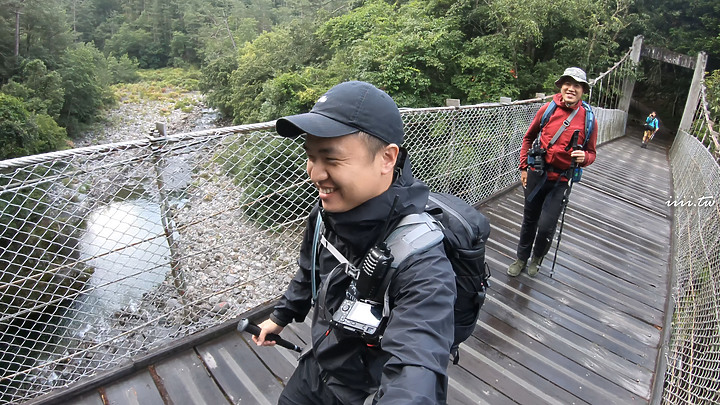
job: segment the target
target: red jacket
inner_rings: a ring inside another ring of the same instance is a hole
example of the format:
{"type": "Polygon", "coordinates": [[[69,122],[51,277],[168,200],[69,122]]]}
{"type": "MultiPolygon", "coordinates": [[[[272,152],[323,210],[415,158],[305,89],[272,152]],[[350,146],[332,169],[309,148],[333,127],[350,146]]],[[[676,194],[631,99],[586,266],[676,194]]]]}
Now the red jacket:
{"type": "MultiPolygon", "coordinates": [[[[569,169],[571,162],[570,154],[573,150],[565,151],[576,129],[581,130],[577,142],[582,145],[585,138],[585,110],[579,102],[575,107],[580,109],[570,124],[560,136],[553,146],[548,150],[547,147],[557,131],[572,112],[573,108],[566,107],[562,100],[562,96],[559,92],[552,98],[558,106],[548,120],[542,131],[540,140],[542,147],[547,150],[545,157],[545,163],[561,170],[569,169]]],[[[528,167],[527,160],[527,154],[540,131],[540,125],[541,119],[549,104],[545,103],[538,111],[524,136],[520,154],[520,160],[519,169],[524,170],[528,167]]],[[[583,167],[590,165],[596,158],[596,145],[598,125],[596,120],[590,138],[585,147],[585,161],[579,165],[583,167]]],[[[548,171],[548,180],[556,180],[560,175],[554,172],[548,171]]],[[[563,176],[562,181],[568,181],[563,176]]]]}

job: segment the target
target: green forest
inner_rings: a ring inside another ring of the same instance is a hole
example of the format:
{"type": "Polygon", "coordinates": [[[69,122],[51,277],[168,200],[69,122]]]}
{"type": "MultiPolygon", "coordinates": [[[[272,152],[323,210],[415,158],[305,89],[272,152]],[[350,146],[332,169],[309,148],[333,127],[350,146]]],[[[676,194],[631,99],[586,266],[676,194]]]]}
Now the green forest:
{"type": "MultiPolygon", "coordinates": [[[[716,0],[525,0],[398,0],[83,0],[0,0],[0,160],[68,148],[80,131],[102,118],[102,112],[118,101],[112,86],[143,80],[143,72],[152,71],[174,76],[184,87],[203,92],[207,102],[231,123],[261,122],[308,110],[322,93],[338,82],[354,79],[368,81],[387,91],[403,107],[441,106],[447,98],[461,99],[464,104],[497,101],[499,97],[530,98],[537,92],[553,93],[553,80],[567,66],[582,66],[591,78],[605,71],[627,51],[635,35],[644,35],[645,43],[692,55],[704,50],[710,57],[706,82],[716,118],[720,84],[720,2],[716,0]]],[[[688,88],[690,73],[649,61],[638,82],[647,98],[672,104],[688,88]]]]}

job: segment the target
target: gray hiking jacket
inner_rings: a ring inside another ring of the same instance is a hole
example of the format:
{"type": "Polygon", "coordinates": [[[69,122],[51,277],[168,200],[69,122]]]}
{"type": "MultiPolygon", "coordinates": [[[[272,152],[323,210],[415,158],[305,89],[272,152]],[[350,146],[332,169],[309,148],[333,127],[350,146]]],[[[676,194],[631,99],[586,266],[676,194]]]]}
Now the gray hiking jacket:
{"type": "MultiPolygon", "coordinates": [[[[412,255],[402,262],[390,287],[390,315],[379,347],[370,347],[357,334],[332,327],[329,321],[344,299],[351,280],[343,271],[334,271],[331,280],[327,277],[340,262],[326,249],[319,247],[317,273],[318,290],[326,288],[325,300],[315,304],[312,323],[313,356],[318,362],[333,393],[346,404],[356,404],[359,398],[379,389],[376,399],[378,404],[445,404],[447,394],[447,369],[454,330],[453,311],[456,290],[453,270],[441,243],[424,252],[412,255]]],[[[386,192],[345,213],[322,213],[326,239],[357,267],[367,251],[386,235],[382,235],[394,197],[399,196],[395,210],[390,217],[392,225],[408,214],[423,212],[429,193],[427,186],[412,177],[408,161],[402,174],[386,192]]],[[[309,216],[298,261],[299,269],[270,317],[281,326],[294,321],[302,322],[311,309],[311,272],[312,250],[316,219],[321,211],[317,205],[309,216]]]]}

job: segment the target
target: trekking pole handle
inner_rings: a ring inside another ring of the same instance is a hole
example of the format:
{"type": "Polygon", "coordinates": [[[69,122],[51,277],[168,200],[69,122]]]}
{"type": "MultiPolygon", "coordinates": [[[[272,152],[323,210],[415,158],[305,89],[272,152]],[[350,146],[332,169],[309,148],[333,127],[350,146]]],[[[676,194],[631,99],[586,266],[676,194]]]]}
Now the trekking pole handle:
{"type": "MultiPolygon", "coordinates": [[[[279,335],[270,333],[266,335],[266,340],[274,341],[277,344],[285,348],[298,352],[302,352],[302,348],[280,337],[279,335]]],[[[247,318],[243,318],[238,324],[237,329],[238,332],[242,332],[246,331],[255,336],[258,336],[261,332],[261,328],[258,326],[250,322],[247,318]]]]}
{"type": "MultiPolygon", "coordinates": [[[[571,139],[570,143],[566,146],[565,150],[568,151],[573,150],[571,151],[582,150],[583,147],[578,141],[580,130],[575,130],[571,138],[571,139]]],[[[571,164],[572,165],[577,166],[577,164],[573,158],[571,164]]]]}
{"type": "Polygon", "coordinates": [[[580,145],[578,141],[579,137],[580,130],[575,130],[568,145],[565,147],[565,151],[569,151],[571,150],[573,151],[582,149],[582,145],[580,145]]]}

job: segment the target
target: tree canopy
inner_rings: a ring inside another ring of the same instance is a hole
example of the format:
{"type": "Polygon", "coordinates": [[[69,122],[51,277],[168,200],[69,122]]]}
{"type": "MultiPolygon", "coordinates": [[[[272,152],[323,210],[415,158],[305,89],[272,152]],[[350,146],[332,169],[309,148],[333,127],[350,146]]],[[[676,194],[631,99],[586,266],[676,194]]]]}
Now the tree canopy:
{"type": "MultiPolygon", "coordinates": [[[[110,84],[137,80],[136,69],[172,67],[201,69],[200,85],[209,103],[238,124],[261,121],[308,110],[320,94],[340,81],[354,79],[369,81],[387,91],[403,107],[441,106],[446,98],[459,98],[464,103],[497,101],[499,97],[526,98],[537,92],[553,92],[554,77],[567,66],[580,66],[591,76],[603,72],[629,48],[635,35],[644,35],[646,43],[691,55],[704,50],[711,56],[710,68],[717,69],[720,52],[720,2],[709,0],[565,0],[552,1],[475,0],[129,0],[0,0],[0,91],[12,99],[14,112],[7,117],[21,117],[16,102],[30,115],[52,121],[71,136],[96,119],[100,111],[113,103],[110,84]]],[[[676,98],[687,84],[678,82],[677,86],[654,86],[655,98],[676,98]]],[[[22,154],[65,144],[47,140],[38,148],[5,148],[22,154]]],[[[0,142],[11,144],[9,133],[0,133],[0,142]]],[[[659,80],[652,71],[643,80],[659,80]]],[[[681,73],[664,72],[680,77],[681,73]]]]}

